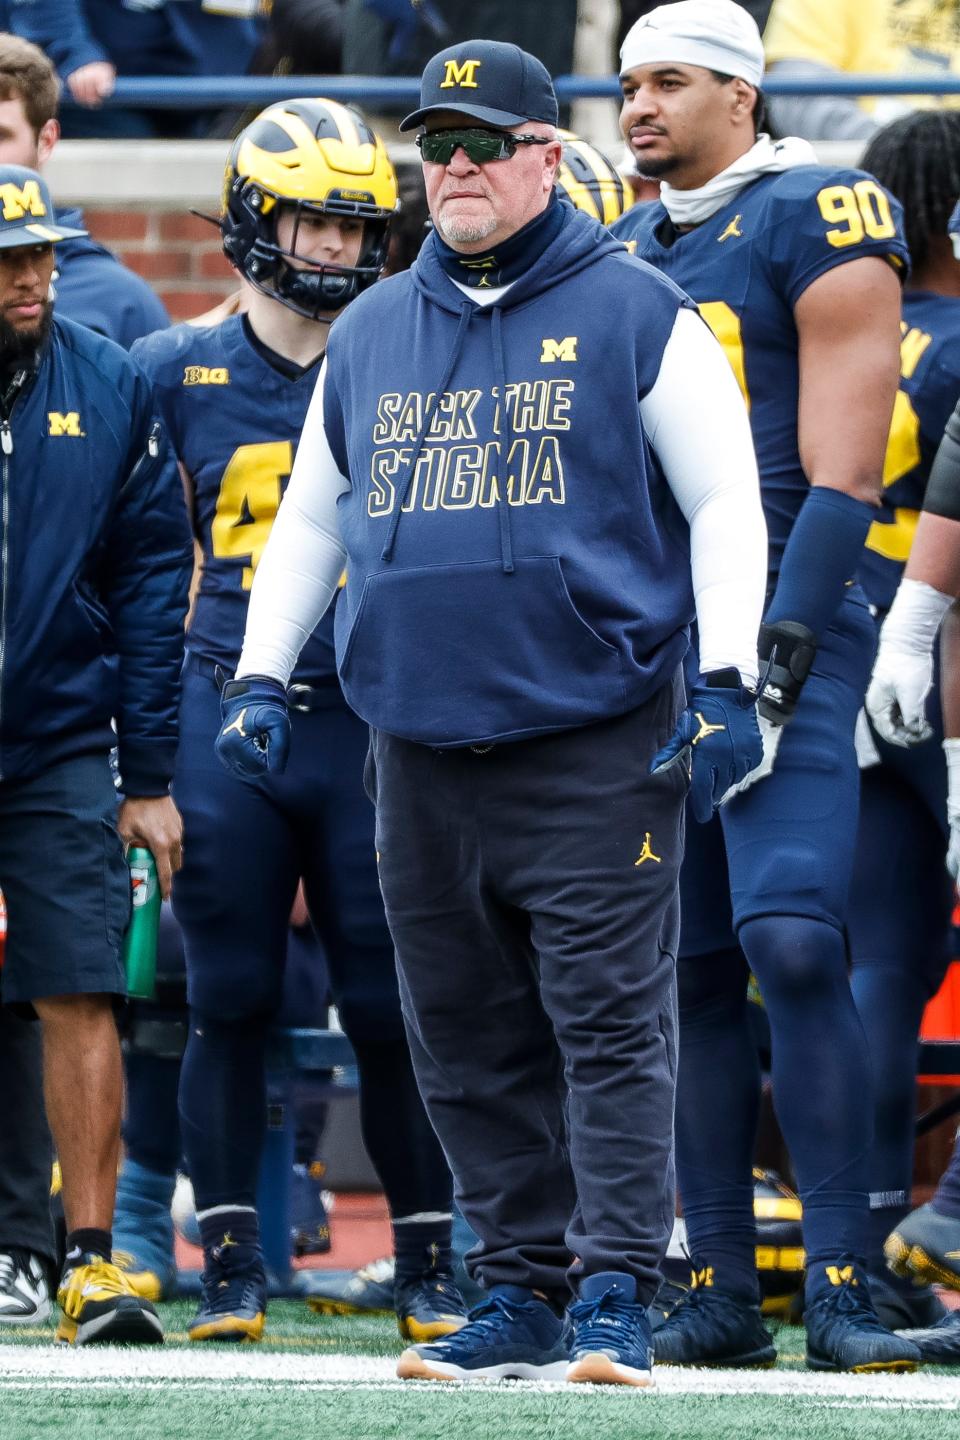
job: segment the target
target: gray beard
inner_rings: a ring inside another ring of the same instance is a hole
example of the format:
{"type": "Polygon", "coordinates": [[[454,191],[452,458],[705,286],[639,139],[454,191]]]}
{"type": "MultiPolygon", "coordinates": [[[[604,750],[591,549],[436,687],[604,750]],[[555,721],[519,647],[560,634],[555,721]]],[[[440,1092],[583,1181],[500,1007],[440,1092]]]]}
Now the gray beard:
{"type": "Polygon", "coordinates": [[[437,222],[444,239],[451,244],[474,244],[484,242],[497,228],[496,222],[492,217],[486,221],[468,220],[454,216],[437,222]]]}

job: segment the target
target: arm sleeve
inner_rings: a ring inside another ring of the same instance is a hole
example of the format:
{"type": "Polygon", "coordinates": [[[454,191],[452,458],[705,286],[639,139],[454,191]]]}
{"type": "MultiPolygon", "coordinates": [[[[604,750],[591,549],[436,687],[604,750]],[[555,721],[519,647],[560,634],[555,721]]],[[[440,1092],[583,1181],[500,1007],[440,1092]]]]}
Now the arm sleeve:
{"type": "Polygon", "coordinates": [[[944,435],[933,463],[924,498],[923,510],[954,521],[960,520],[960,404],[948,420],[944,435]]]}
{"type": "Polygon", "coordinates": [[[87,64],[109,60],[109,56],[91,33],[84,15],[81,0],[13,0],[10,10],[10,28],[12,32],[44,49],[64,80],[76,70],[87,64]]]}
{"type": "Polygon", "coordinates": [[[736,666],[745,682],[756,685],[758,677],[757,644],[767,577],[767,533],[761,505],[757,467],[745,404],[721,347],[695,311],[680,310],[663,356],[658,380],[641,404],[641,418],[668,484],[690,527],[691,565],[700,641],[700,667],[703,672],[736,666]]]}
{"type": "Polygon", "coordinates": [[[264,675],[287,684],[302,648],[329,606],[343,569],[346,553],[339,531],[337,501],[351,486],[336,463],[327,436],[324,418],[325,365],[323,366],[309,407],[290,480],[255,575],[248,611],[245,639],[237,675],[264,675]]]}

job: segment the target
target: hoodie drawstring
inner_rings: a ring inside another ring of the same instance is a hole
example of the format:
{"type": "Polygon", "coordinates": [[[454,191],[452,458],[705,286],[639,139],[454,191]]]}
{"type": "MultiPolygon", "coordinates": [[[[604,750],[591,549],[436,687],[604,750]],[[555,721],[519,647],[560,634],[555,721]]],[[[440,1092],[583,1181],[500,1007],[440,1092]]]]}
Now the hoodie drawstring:
{"type": "Polygon", "coordinates": [[[501,432],[500,461],[498,479],[498,514],[502,568],[506,575],[514,572],[510,507],[508,493],[508,470],[512,436],[507,398],[506,370],[502,334],[502,310],[498,304],[492,308],[491,321],[495,377],[499,396],[499,409],[501,420],[501,432]]]}
{"type": "Polygon", "coordinates": [[[423,419],[415,441],[412,455],[402,485],[398,490],[397,502],[381,557],[383,561],[389,562],[392,558],[396,536],[402,512],[411,487],[417,462],[429,430],[433,414],[446,391],[462,349],[467,330],[475,308],[473,301],[465,300],[460,312],[459,323],[449,357],[431,402],[425,408],[423,419]]]}

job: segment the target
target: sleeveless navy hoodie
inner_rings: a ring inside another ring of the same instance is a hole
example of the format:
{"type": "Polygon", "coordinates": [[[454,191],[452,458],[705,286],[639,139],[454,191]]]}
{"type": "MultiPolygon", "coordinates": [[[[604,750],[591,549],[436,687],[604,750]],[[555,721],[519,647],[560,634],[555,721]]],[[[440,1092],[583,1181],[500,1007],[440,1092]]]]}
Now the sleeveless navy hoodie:
{"type": "Polygon", "coordinates": [[[688,530],[644,433],[638,403],[653,386],[679,309],[693,307],[685,295],[583,213],[566,207],[563,227],[539,258],[496,304],[481,309],[448,279],[429,236],[412,270],[377,284],[354,302],[330,331],[324,397],[325,427],[334,456],[352,487],[339,501],[341,530],[348,553],[347,582],[335,615],[338,667],[347,702],[374,728],[432,746],[451,747],[519,739],[614,717],[640,705],[672,677],[686,651],[693,610],[688,530]]]}

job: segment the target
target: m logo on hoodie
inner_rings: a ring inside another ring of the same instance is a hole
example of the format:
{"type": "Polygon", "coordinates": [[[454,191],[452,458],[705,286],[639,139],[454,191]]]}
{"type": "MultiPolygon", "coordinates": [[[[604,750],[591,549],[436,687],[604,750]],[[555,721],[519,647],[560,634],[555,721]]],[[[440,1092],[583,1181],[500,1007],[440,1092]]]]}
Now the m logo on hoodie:
{"type": "Polygon", "coordinates": [[[542,339],[542,348],[540,358],[540,363],[553,363],[558,361],[573,362],[577,360],[578,336],[569,336],[559,340],[548,338],[542,339]]]}

